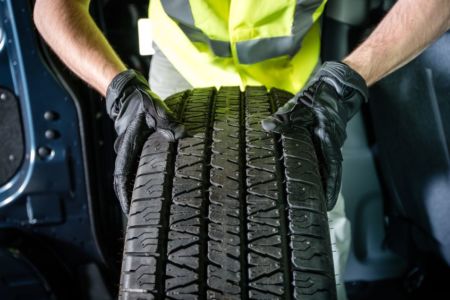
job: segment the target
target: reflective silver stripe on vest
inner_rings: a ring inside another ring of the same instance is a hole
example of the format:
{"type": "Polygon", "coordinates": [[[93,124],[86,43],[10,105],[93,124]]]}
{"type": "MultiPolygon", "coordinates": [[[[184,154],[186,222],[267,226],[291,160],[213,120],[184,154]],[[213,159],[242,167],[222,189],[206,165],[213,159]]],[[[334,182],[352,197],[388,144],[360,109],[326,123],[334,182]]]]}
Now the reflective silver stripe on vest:
{"type": "MultiPolygon", "coordinates": [[[[292,34],[288,36],[255,39],[245,41],[237,42],[236,47],[238,59],[241,64],[254,64],[269,59],[285,55],[294,56],[300,49],[304,37],[313,24],[313,15],[317,8],[322,4],[323,0],[297,0],[292,28],[292,34]]],[[[231,57],[231,47],[229,42],[210,39],[201,29],[195,27],[195,23],[190,5],[189,0],[161,0],[164,10],[178,25],[191,41],[204,43],[208,45],[214,54],[220,57],[231,57]]]]}
{"type": "Polygon", "coordinates": [[[298,0],[296,5],[292,30],[292,35],[288,36],[256,39],[252,40],[237,42],[236,47],[239,62],[242,64],[253,64],[264,60],[286,55],[293,56],[299,51],[304,37],[313,24],[313,15],[317,8],[322,4],[323,0],[298,0]]]}
{"type": "Polygon", "coordinates": [[[190,5],[189,0],[161,0],[162,5],[166,13],[177,23],[180,28],[192,42],[201,42],[207,44],[212,51],[216,56],[223,57],[231,57],[231,47],[229,42],[211,39],[199,28],[195,27],[195,23],[190,5]]]}

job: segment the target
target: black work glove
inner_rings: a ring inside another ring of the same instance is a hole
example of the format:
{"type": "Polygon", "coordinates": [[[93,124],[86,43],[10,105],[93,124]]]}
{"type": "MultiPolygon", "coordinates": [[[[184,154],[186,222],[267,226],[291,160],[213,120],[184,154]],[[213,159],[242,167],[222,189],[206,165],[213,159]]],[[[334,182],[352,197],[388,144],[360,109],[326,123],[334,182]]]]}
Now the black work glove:
{"type": "Polygon", "coordinates": [[[323,180],[328,210],[330,210],[335,206],[340,189],[342,169],[342,159],[341,148],[346,138],[346,123],[356,114],[362,103],[368,99],[368,90],[364,79],[355,71],[345,64],[337,62],[326,62],[311,79],[305,88],[281,108],[272,116],[262,121],[262,125],[265,130],[280,133],[285,129],[294,126],[303,126],[309,129],[313,136],[313,140],[317,154],[321,163],[321,175],[323,180]]]}
{"type": "Polygon", "coordinates": [[[156,130],[166,137],[168,141],[173,141],[184,136],[185,132],[184,126],[178,122],[173,114],[163,101],[150,90],[148,83],[144,76],[133,70],[127,70],[117,75],[112,81],[108,87],[106,97],[107,112],[114,122],[115,129],[118,135],[114,145],[114,148],[117,154],[115,165],[114,178],[114,188],[124,213],[128,213],[130,200],[136,173],[137,163],[141,153],[144,144],[151,133],[156,130]]]}

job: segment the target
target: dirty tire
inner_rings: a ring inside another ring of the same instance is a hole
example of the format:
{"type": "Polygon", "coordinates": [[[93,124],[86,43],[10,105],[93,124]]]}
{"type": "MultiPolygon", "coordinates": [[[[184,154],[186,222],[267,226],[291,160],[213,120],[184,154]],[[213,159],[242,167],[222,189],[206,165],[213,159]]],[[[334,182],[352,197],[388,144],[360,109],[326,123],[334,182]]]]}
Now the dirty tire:
{"type": "Polygon", "coordinates": [[[233,87],[219,89],[195,89],[171,96],[166,101],[185,124],[192,136],[170,144],[158,133],[152,134],[146,142],[139,163],[132,198],[125,241],[120,290],[120,299],[332,299],[336,297],[332,257],[325,203],[317,161],[310,135],[305,129],[293,127],[280,135],[264,133],[259,122],[272,113],[293,95],[279,90],[268,91],[259,87],[248,87],[244,93],[233,87]]]}

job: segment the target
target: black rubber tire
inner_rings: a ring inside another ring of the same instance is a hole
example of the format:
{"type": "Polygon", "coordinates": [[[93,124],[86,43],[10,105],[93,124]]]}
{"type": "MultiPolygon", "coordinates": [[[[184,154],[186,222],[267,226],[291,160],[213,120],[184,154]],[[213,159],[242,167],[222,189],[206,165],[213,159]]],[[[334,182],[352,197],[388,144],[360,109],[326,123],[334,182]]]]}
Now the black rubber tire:
{"type": "Polygon", "coordinates": [[[157,132],[151,135],[145,145],[139,162],[126,233],[120,292],[120,299],[334,299],[336,295],[332,256],[324,196],[316,156],[309,132],[302,128],[293,128],[281,135],[266,134],[261,128],[260,121],[275,111],[277,107],[293,96],[277,89],[267,93],[265,88],[249,87],[243,92],[233,86],[219,89],[196,89],[172,96],[165,101],[176,112],[193,136],[174,143],[167,143],[157,132]]]}

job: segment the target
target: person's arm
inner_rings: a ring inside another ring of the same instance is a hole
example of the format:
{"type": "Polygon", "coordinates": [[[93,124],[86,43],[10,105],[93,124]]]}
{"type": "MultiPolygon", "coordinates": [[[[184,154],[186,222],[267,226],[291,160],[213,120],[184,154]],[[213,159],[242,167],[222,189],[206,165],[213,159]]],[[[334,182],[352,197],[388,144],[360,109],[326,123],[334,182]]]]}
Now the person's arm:
{"type": "Polygon", "coordinates": [[[369,86],[407,63],[417,56],[424,49],[432,42],[450,28],[450,0],[399,0],[394,6],[369,37],[347,57],[343,61],[362,76],[369,86]]]}
{"type": "Polygon", "coordinates": [[[106,111],[113,121],[118,137],[114,145],[117,154],[114,173],[114,189],[124,212],[128,213],[135,173],[136,165],[147,137],[155,131],[159,132],[161,136],[171,141],[184,137],[186,133],[184,127],[176,118],[164,102],[151,91],[147,79],[140,73],[125,66],[94,22],[89,13],[89,0],[37,0],[34,9],[34,21],[40,33],[55,52],[71,70],[101,93],[105,98],[106,111]]]}
{"type": "Polygon", "coordinates": [[[89,0],[37,0],[35,4],[34,13],[34,20],[38,30],[45,40],[66,65],[76,74],[104,96],[106,95],[107,88],[109,84],[115,76],[126,69],[125,65],[119,58],[93,20],[89,13],[89,0]]]}
{"type": "Polygon", "coordinates": [[[424,48],[448,29],[450,25],[450,0],[399,0],[371,35],[342,62],[325,62],[313,76],[305,88],[269,118],[263,120],[262,125],[265,130],[281,133],[285,130],[290,130],[296,126],[304,126],[311,131],[317,154],[321,160],[321,175],[323,180],[328,211],[334,208],[340,190],[342,171],[342,159],[341,148],[346,138],[346,124],[358,111],[362,103],[368,101],[368,85],[372,84],[406,63],[420,53],[424,48]]]}

